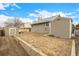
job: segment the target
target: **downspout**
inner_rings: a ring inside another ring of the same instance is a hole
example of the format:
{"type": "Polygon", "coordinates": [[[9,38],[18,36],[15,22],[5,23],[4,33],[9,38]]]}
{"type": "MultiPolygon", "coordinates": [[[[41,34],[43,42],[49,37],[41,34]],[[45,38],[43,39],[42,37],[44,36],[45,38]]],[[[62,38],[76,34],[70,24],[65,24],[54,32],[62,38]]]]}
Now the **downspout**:
{"type": "Polygon", "coordinates": [[[73,37],[72,36],[72,21],[70,19],[70,31],[69,35],[70,33],[69,38],[73,37]]]}
{"type": "Polygon", "coordinates": [[[52,34],[51,31],[52,33],[51,28],[51,20],[49,23],[49,34],[52,34]]]}

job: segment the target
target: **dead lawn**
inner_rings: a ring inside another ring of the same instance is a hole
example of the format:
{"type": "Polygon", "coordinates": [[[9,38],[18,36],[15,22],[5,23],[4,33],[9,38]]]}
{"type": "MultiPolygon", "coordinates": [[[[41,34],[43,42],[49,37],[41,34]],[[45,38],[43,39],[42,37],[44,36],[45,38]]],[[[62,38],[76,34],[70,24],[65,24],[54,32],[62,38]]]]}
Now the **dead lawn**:
{"type": "Polygon", "coordinates": [[[17,41],[11,37],[5,36],[7,37],[0,37],[0,56],[28,56],[28,54],[27,53],[17,41]]]}
{"type": "Polygon", "coordinates": [[[45,34],[37,33],[33,33],[30,32],[22,34],[19,35],[22,39],[30,44],[36,48],[40,51],[41,51],[46,54],[50,56],[52,55],[53,56],[61,56],[59,55],[63,56],[65,56],[69,55],[67,56],[71,55],[71,50],[72,40],[70,39],[64,39],[53,37],[46,36],[45,34]]]}

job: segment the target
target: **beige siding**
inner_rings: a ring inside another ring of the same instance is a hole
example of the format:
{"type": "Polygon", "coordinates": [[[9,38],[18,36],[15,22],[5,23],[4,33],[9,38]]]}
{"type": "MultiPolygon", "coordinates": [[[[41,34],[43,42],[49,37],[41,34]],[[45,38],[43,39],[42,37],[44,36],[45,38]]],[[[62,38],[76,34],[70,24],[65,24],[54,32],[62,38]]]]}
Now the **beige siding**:
{"type": "MultiPolygon", "coordinates": [[[[10,28],[6,28],[4,29],[5,31],[5,35],[8,36],[10,35],[10,28]]],[[[18,34],[18,30],[16,28],[16,34],[18,34]]]]}
{"type": "Polygon", "coordinates": [[[46,23],[41,23],[43,24],[36,24],[31,26],[33,26],[31,31],[33,32],[44,33],[49,33],[49,26],[46,26],[46,23]]]}
{"type": "Polygon", "coordinates": [[[52,34],[57,37],[66,38],[71,38],[71,34],[72,28],[71,20],[67,18],[59,18],[55,19],[55,20],[51,22],[51,34],[52,34]]]}
{"type": "Polygon", "coordinates": [[[5,29],[5,35],[8,36],[9,36],[9,28],[5,28],[4,31],[5,29]]]}
{"type": "Polygon", "coordinates": [[[44,33],[48,33],[53,35],[57,37],[66,38],[71,38],[72,30],[72,20],[70,18],[62,17],[59,16],[57,17],[51,19],[53,20],[49,21],[49,26],[46,26],[45,23],[36,23],[31,26],[33,26],[31,31],[33,32],[44,33]]]}

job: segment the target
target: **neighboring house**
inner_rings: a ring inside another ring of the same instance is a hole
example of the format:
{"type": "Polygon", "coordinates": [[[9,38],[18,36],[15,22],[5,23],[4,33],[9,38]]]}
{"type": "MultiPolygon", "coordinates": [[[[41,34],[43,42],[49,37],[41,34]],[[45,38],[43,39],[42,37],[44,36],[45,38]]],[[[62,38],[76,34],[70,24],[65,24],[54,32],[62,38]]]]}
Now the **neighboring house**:
{"type": "Polygon", "coordinates": [[[19,32],[30,32],[31,30],[31,24],[27,23],[23,23],[18,29],[19,32]]]}
{"type": "Polygon", "coordinates": [[[58,16],[51,17],[44,19],[38,19],[40,20],[31,24],[32,26],[32,30],[30,31],[34,32],[45,33],[53,35],[57,37],[66,38],[71,38],[72,34],[72,19],[71,18],[63,17],[59,16],[61,15],[56,15],[58,16]]]}
{"type": "Polygon", "coordinates": [[[79,24],[76,25],[75,35],[78,36],[79,36],[79,24]]]}
{"type": "Polygon", "coordinates": [[[76,30],[79,30],[79,24],[76,25],[76,30]]]}
{"type": "Polygon", "coordinates": [[[5,30],[5,35],[7,36],[11,35],[9,36],[13,35],[23,32],[30,32],[31,30],[31,25],[28,23],[23,23],[19,28],[13,27],[6,27],[2,28],[5,30]]]}
{"type": "Polygon", "coordinates": [[[5,33],[6,36],[8,36],[11,35],[9,36],[17,34],[18,32],[16,27],[4,27],[3,29],[5,33]]]}

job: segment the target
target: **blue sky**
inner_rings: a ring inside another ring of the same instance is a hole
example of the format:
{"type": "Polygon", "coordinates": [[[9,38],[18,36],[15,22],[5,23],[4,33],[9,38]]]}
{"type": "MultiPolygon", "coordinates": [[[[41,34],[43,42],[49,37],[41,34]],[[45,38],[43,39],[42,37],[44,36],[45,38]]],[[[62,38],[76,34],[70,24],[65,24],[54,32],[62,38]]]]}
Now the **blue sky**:
{"type": "Polygon", "coordinates": [[[3,18],[1,17],[6,18],[17,17],[25,20],[21,20],[25,22],[26,21],[27,23],[28,19],[30,22],[30,20],[34,20],[39,17],[41,17],[45,18],[53,16],[59,14],[64,17],[64,16],[71,17],[73,19],[74,23],[78,23],[79,21],[79,4],[77,3],[0,3],[0,17],[3,18]]]}
{"type": "Polygon", "coordinates": [[[35,3],[36,4],[32,3],[17,3],[17,5],[21,8],[18,8],[14,6],[10,6],[5,8],[5,10],[0,10],[0,14],[3,14],[8,16],[21,17],[28,17],[28,14],[34,12],[34,11],[39,9],[44,10],[46,10],[52,12],[62,11],[63,12],[75,12],[77,8],[78,9],[79,8],[79,4],[75,3],[76,4],[69,3],[71,4],[66,3],[68,4],[60,3],[61,4],[57,3],[39,3],[41,4],[35,3]],[[13,10],[12,11],[12,9],[13,9],[13,10]]]}

